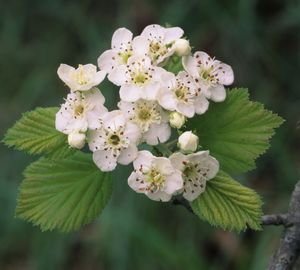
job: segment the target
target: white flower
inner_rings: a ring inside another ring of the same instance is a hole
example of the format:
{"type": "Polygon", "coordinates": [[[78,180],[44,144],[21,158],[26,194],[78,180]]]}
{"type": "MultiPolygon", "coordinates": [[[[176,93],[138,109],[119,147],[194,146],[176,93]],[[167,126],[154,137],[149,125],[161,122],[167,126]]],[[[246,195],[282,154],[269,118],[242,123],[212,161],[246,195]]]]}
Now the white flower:
{"type": "Polygon", "coordinates": [[[183,190],[183,197],[188,200],[192,201],[205,191],[206,183],[209,180],[215,177],[219,170],[219,164],[216,159],[209,155],[209,151],[202,151],[187,155],[178,152],[171,155],[169,158],[174,168],[175,168],[181,171],[184,182],[183,190]]]}
{"type": "Polygon", "coordinates": [[[107,110],[104,106],[105,98],[97,88],[93,88],[92,90],[84,92],[78,92],[78,91],[68,94],[67,98],[64,104],[62,104],[61,108],[56,115],[56,129],[66,134],[70,134],[75,131],[84,133],[89,129],[95,129],[100,127],[100,123],[99,119],[107,110]]]}
{"type": "Polygon", "coordinates": [[[181,38],[181,39],[176,40],[174,45],[176,54],[179,56],[185,56],[190,54],[191,50],[191,48],[188,40],[184,39],[181,38]]]}
{"type": "Polygon", "coordinates": [[[226,97],[226,93],[224,85],[228,85],[232,84],[234,79],[234,75],[231,67],[230,66],[212,58],[204,52],[198,51],[192,56],[188,56],[183,58],[183,65],[186,71],[196,79],[201,81],[201,84],[204,84],[205,87],[202,88],[202,92],[206,98],[211,99],[216,102],[224,101],[226,97]]]}
{"type": "Polygon", "coordinates": [[[162,62],[167,58],[173,54],[175,49],[174,44],[178,39],[182,37],[184,32],[181,28],[177,27],[165,28],[157,24],[153,24],[148,26],[142,31],[141,36],[147,38],[149,45],[148,54],[151,59],[153,64],[158,64],[162,62]]]}
{"type": "Polygon", "coordinates": [[[128,59],[127,65],[121,65],[117,67],[109,74],[108,79],[116,85],[121,86],[120,91],[120,98],[125,101],[132,102],[142,98],[149,100],[155,100],[160,89],[161,85],[160,86],[161,77],[166,71],[159,67],[155,67],[151,65],[151,60],[147,57],[133,56],[128,59]]]}
{"type": "Polygon", "coordinates": [[[171,127],[178,129],[180,129],[184,124],[186,120],[186,118],[183,114],[176,112],[171,112],[169,116],[169,120],[171,127]]]}
{"type": "Polygon", "coordinates": [[[95,65],[91,64],[81,65],[76,69],[75,68],[65,64],[61,64],[58,69],[57,73],[60,79],[69,87],[71,91],[86,91],[98,85],[104,80],[106,73],[105,71],[98,71],[97,73],[97,68],[95,65]]]}
{"type": "Polygon", "coordinates": [[[164,108],[171,111],[176,111],[180,113],[189,118],[193,117],[195,113],[200,114],[204,113],[208,108],[209,104],[207,100],[202,94],[200,90],[199,85],[195,82],[194,78],[190,76],[186,71],[180,71],[177,76],[169,72],[162,74],[162,80],[163,86],[157,98],[160,105],[164,108]]]}
{"type": "Polygon", "coordinates": [[[140,138],[140,132],[138,126],[130,122],[126,122],[124,115],[120,110],[116,110],[107,113],[103,116],[102,121],[102,125],[100,129],[95,130],[88,133],[88,140],[90,149],[93,153],[93,159],[96,165],[103,171],[111,171],[115,169],[117,162],[121,164],[126,165],[133,161],[136,157],[138,151],[136,146],[140,138]]]}
{"type": "Polygon", "coordinates": [[[138,125],[140,129],[143,134],[142,140],[147,142],[148,144],[153,145],[166,142],[170,137],[171,133],[171,129],[168,123],[168,115],[159,105],[156,101],[149,101],[142,99],[135,102],[130,102],[120,101],[118,105],[119,107],[124,113],[127,119],[138,125]]]}
{"type": "Polygon", "coordinates": [[[77,131],[72,131],[68,136],[68,142],[71,147],[78,149],[80,149],[84,147],[85,143],[86,136],[85,133],[81,133],[77,131]]]}
{"type": "Polygon", "coordinates": [[[179,136],[178,141],[178,147],[185,152],[193,152],[197,150],[198,146],[199,139],[198,136],[194,135],[191,131],[186,131],[179,136]]]}
{"type": "Polygon", "coordinates": [[[135,37],[133,40],[133,36],[132,32],[125,28],[118,28],[114,33],[112,39],[111,45],[111,49],[106,51],[102,53],[98,59],[98,65],[101,70],[104,70],[109,73],[115,68],[119,66],[127,63],[129,58],[133,55],[143,55],[143,56],[147,53],[148,49],[148,42],[145,38],[141,37],[135,37]]]}
{"type": "Polygon", "coordinates": [[[179,170],[173,168],[169,159],[164,157],[156,157],[152,155],[149,151],[139,151],[137,159],[133,162],[134,168],[134,172],[129,176],[128,181],[129,186],[134,190],[139,193],[143,193],[153,200],[160,201],[169,201],[174,193],[182,189],[183,185],[183,181],[181,173],[179,170]]]}

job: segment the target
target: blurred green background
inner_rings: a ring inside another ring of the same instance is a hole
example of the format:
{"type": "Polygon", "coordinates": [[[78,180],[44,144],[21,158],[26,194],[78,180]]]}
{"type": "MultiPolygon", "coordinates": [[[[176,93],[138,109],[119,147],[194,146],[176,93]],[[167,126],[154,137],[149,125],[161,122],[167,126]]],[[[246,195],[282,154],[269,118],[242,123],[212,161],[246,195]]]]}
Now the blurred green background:
{"type": "MultiPolygon", "coordinates": [[[[249,87],[252,99],[260,101],[286,119],[286,123],[282,126],[272,141],[272,148],[257,161],[257,170],[239,178],[243,183],[256,189],[265,200],[264,211],[269,214],[287,210],[289,196],[299,176],[300,129],[296,127],[300,118],[300,93],[299,84],[300,60],[300,0],[229,0],[223,1],[209,0],[173,1],[117,0],[103,1],[87,0],[83,1],[41,0],[0,0],[0,122],[1,136],[20,117],[21,113],[39,106],[58,106],[68,91],[57,77],[56,70],[60,63],[75,65],[79,63],[94,63],[102,51],[109,48],[112,34],[117,27],[127,27],[137,34],[149,23],[169,24],[182,27],[195,48],[204,50],[231,65],[235,72],[235,86],[249,87]]],[[[121,168],[114,174],[115,184],[112,200],[99,219],[77,232],[66,235],[53,232],[41,233],[39,229],[23,221],[13,218],[19,184],[22,180],[22,171],[35,158],[7,149],[1,144],[0,162],[0,269],[6,270],[21,269],[45,270],[76,269],[150,270],[155,269],[221,269],[256,270],[265,269],[271,256],[279,241],[281,228],[266,227],[262,232],[248,232],[237,234],[216,229],[194,217],[182,207],[156,203],[136,194],[126,186],[130,169],[121,168]]],[[[104,83],[101,89],[107,98],[107,103],[110,107],[118,97],[117,91],[108,83],[104,83]]]]}

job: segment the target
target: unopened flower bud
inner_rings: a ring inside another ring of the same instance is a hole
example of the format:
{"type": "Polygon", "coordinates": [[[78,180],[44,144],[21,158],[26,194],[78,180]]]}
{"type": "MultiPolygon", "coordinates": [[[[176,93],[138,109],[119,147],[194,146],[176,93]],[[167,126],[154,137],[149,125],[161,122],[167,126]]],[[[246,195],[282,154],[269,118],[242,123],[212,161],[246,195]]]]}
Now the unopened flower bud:
{"type": "Polygon", "coordinates": [[[176,112],[171,112],[169,116],[169,120],[171,127],[179,129],[183,126],[186,120],[186,118],[183,114],[176,112]]]}
{"type": "Polygon", "coordinates": [[[83,148],[84,144],[85,146],[85,141],[86,135],[82,133],[76,131],[71,133],[68,136],[68,142],[71,147],[79,149],[83,148]]]}
{"type": "Polygon", "coordinates": [[[179,39],[177,40],[176,40],[174,45],[175,47],[175,52],[176,52],[178,56],[185,56],[190,54],[191,50],[191,48],[188,40],[184,39],[179,39]]]}
{"type": "Polygon", "coordinates": [[[198,136],[194,135],[191,131],[187,131],[185,132],[179,136],[178,141],[178,147],[185,152],[192,152],[196,151],[198,147],[198,143],[199,141],[198,136]]]}

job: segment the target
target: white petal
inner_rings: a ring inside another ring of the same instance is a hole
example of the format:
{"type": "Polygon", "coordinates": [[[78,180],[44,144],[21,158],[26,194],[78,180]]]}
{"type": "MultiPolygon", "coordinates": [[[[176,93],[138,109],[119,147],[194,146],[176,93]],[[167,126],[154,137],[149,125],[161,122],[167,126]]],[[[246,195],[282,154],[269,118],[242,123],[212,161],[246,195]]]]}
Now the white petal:
{"type": "Polygon", "coordinates": [[[164,40],[166,43],[170,43],[182,37],[184,32],[180,27],[173,27],[169,28],[166,28],[165,31],[165,36],[164,40]]]}
{"type": "Polygon", "coordinates": [[[120,98],[125,101],[129,102],[133,102],[136,101],[142,97],[143,93],[142,88],[135,85],[127,84],[129,85],[125,85],[121,86],[120,91],[120,98]]]}
{"type": "Polygon", "coordinates": [[[126,65],[120,65],[113,69],[109,74],[107,78],[113,83],[118,86],[124,85],[125,84],[127,80],[126,73],[127,69],[126,65]]]}
{"type": "Polygon", "coordinates": [[[100,150],[93,153],[93,159],[94,163],[98,166],[100,170],[104,172],[109,171],[111,171],[115,169],[117,165],[117,157],[114,157],[113,152],[109,151],[100,150]]]}
{"type": "Polygon", "coordinates": [[[93,152],[100,150],[103,150],[105,147],[105,135],[102,131],[98,130],[89,130],[87,134],[87,140],[89,145],[89,149],[93,152]]]}
{"type": "Polygon", "coordinates": [[[119,110],[115,110],[104,114],[103,118],[102,118],[105,129],[117,130],[122,127],[125,127],[126,121],[125,117],[122,111],[119,110]]]}
{"type": "Polygon", "coordinates": [[[142,174],[134,172],[132,172],[128,179],[128,184],[132,189],[138,193],[144,193],[147,186],[146,181],[144,181],[144,176],[142,174]]]}
{"type": "Polygon", "coordinates": [[[139,55],[144,56],[148,53],[149,49],[149,42],[146,37],[138,36],[134,38],[132,42],[132,50],[133,48],[134,55],[139,55]]]}
{"type": "Polygon", "coordinates": [[[124,131],[124,136],[128,138],[129,139],[131,143],[133,143],[137,144],[139,141],[141,137],[141,132],[139,126],[131,122],[127,122],[126,125],[126,127],[124,131]]]}
{"type": "Polygon", "coordinates": [[[72,89],[74,87],[74,83],[72,79],[70,78],[70,74],[75,71],[75,68],[65,64],[61,64],[58,69],[57,72],[58,75],[61,80],[72,89]]]}
{"type": "Polygon", "coordinates": [[[230,66],[226,64],[222,63],[218,65],[216,72],[213,73],[218,76],[216,77],[219,79],[219,83],[225,85],[229,85],[233,83],[234,79],[234,74],[232,69],[231,66],[230,66]]]}
{"type": "Polygon", "coordinates": [[[157,157],[153,159],[152,163],[154,167],[163,174],[165,175],[169,175],[173,173],[174,171],[174,169],[169,159],[164,157],[157,157]]]}
{"type": "Polygon", "coordinates": [[[156,191],[158,192],[152,192],[154,193],[148,192],[145,194],[151,199],[155,201],[160,201],[165,202],[170,201],[170,200],[172,197],[172,195],[165,193],[167,192],[160,191],[156,191]]]}
{"type": "Polygon", "coordinates": [[[147,25],[149,26],[145,27],[141,34],[141,36],[151,39],[156,38],[163,37],[165,33],[165,29],[159,25],[157,24],[153,24],[151,25],[147,25]]]}
{"type": "Polygon", "coordinates": [[[122,151],[118,158],[118,161],[120,164],[127,165],[137,158],[138,152],[138,150],[135,144],[132,144],[128,146],[129,147],[123,150],[122,151]]]}
{"type": "Polygon", "coordinates": [[[94,79],[93,85],[95,86],[100,84],[105,78],[106,75],[106,71],[102,70],[97,72],[96,73],[94,79]]]}
{"type": "Polygon", "coordinates": [[[205,52],[201,51],[198,51],[194,53],[194,57],[199,64],[203,67],[206,68],[210,68],[212,63],[213,63],[214,60],[205,52]]]}
{"type": "Polygon", "coordinates": [[[205,191],[206,183],[206,181],[204,181],[200,184],[202,184],[202,188],[199,184],[197,187],[193,187],[193,189],[192,189],[188,187],[185,188],[185,193],[184,191],[183,196],[186,200],[191,201],[195,200],[199,195],[205,191]]]}
{"type": "Polygon", "coordinates": [[[171,162],[171,163],[175,170],[176,169],[182,171],[184,170],[185,166],[183,162],[186,162],[187,161],[187,157],[183,154],[180,152],[175,152],[177,153],[173,153],[169,158],[171,162]]]}
{"type": "Polygon", "coordinates": [[[105,98],[98,88],[95,87],[89,91],[84,93],[84,96],[87,103],[96,106],[100,104],[104,104],[105,100],[105,98]]]}
{"type": "Polygon", "coordinates": [[[192,118],[194,116],[195,112],[195,108],[193,104],[188,104],[180,102],[177,105],[177,106],[176,110],[184,115],[189,118],[192,118]]]}
{"type": "Polygon", "coordinates": [[[157,145],[157,144],[166,142],[170,137],[171,135],[171,130],[170,126],[166,123],[167,124],[155,124],[151,125],[149,130],[145,133],[144,134],[144,138],[147,143],[151,145],[157,145]]]}
{"type": "Polygon", "coordinates": [[[154,158],[154,156],[149,151],[143,150],[138,152],[138,155],[136,159],[133,163],[135,169],[138,170],[142,167],[148,169],[151,167],[152,162],[154,158]]]}
{"type": "Polygon", "coordinates": [[[111,45],[113,49],[116,48],[114,49],[120,50],[120,48],[124,48],[127,44],[130,44],[133,36],[132,32],[125,28],[118,28],[114,33],[112,37],[112,41],[111,45]]]}
{"type": "Polygon", "coordinates": [[[223,85],[217,85],[216,87],[212,87],[208,90],[211,92],[211,98],[210,96],[211,100],[212,100],[216,102],[221,102],[225,100],[226,96],[226,91],[223,85]]]}
{"type": "Polygon", "coordinates": [[[194,104],[196,113],[198,114],[202,114],[206,112],[208,110],[209,104],[208,100],[204,97],[205,96],[201,94],[197,97],[196,98],[194,104]]]}
{"type": "Polygon", "coordinates": [[[146,84],[141,91],[143,92],[142,97],[147,100],[156,100],[157,97],[160,90],[161,86],[159,82],[154,82],[152,83],[146,84]]]}
{"type": "Polygon", "coordinates": [[[186,56],[182,58],[182,64],[184,68],[188,74],[197,78],[199,77],[199,71],[198,73],[197,63],[194,57],[190,56],[186,56]]]}
{"type": "Polygon", "coordinates": [[[120,65],[119,60],[118,62],[119,57],[116,51],[112,50],[106,50],[100,55],[97,62],[98,62],[98,65],[101,70],[105,70],[108,74],[109,73],[117,66],[120,65]]]}
{"type": "Polygon", "coordinates": [[[165,89],[161,91],[158,96],[158,101],[161,106],[165,109],[167,110],[174,111],[176,109],[176,105],[177,103],[173,93],[169,89],[165,89]]]}
{"type": "Polygon", "coordinates": [[[177,171],[172,174],[172,175],[167,177],[164,189],[165,192],[172,195],[173,194],[177,191],[181,189],[182,189],[183,185],[183,180],[181,172],[177,170],[177,171]]]}

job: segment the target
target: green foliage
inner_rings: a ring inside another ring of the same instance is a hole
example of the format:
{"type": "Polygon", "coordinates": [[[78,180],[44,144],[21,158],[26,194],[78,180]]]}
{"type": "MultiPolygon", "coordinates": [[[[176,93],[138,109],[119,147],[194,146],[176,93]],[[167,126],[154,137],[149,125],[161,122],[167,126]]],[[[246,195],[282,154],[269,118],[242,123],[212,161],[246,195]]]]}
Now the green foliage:
{"type": "Polygon", "coordinates": [[[172,55],[168,60],[165,66],[164,67],[166,70],[175,74],[179,73],[178,72],[183,70],[182,61],[182,57],[176,56],[178,55],[172,55]]]}
{"type": "Polygon", "coordinates": [[[234,89],[229,91],[225,102],[219,103],[211,103],[208,111],[204,114],[190,120],[187,124],[187,129],[192,130],[196,129],[200,144],[205,149],[210,150],[211,155],[218,159],[223,170],[229,173],[240,173],[248,171],[255,168],[255,160],[269,148],[269,140],[274,134],[274,129],[278,127],[283,123],[283,119],[270,111],[264,109],[263,105],[257,102],[249,101],[249,95],[247,89],[234,89]]]}
{"type": "Polygon", "coordinates": [[[262,202],[260,198],[253,190],[243,186],[234,180],[224,172],[220,171],[218,175],[213,179],[207,182],[206,191],[195,200],[191,204],[194,213],[211,224],[220,227],[224,229],[240,231],[244,230],[248,227],[254,230],[261,230],[261,224],[262,209],[261,211],[262,202]]]}
{"type": "Polygon", "coordinates": [[[23,150],[31,154],[44,154],[51,158],[60,158],[68,156],[74,153],[74,149],[70,148],[67,142],[67,136],[55,129],[55,115],[59,109],[55,107],[50,108],[38,108],[33,111],[24,113],[21,119],[11,128],[7,132],[3,142],[10,147],[14,147],[19,150],[23,150]]]}
{"type": "Polygon", "coordinates": [[[64,232],[75,230],[90,222],[98,216],[107,203],[111,195],[112,189],[111,174],[101,172],[94,164],[90,154],[87,154],[78,152],[73,156],[59,160],[51,160],[43,158],[31,164],[24,172],[25,179],[21,185],[17,208],[16,211],[17,216],[23,219],[28,220],[40,226],[43,231],[57,229],[64,232]]]}

